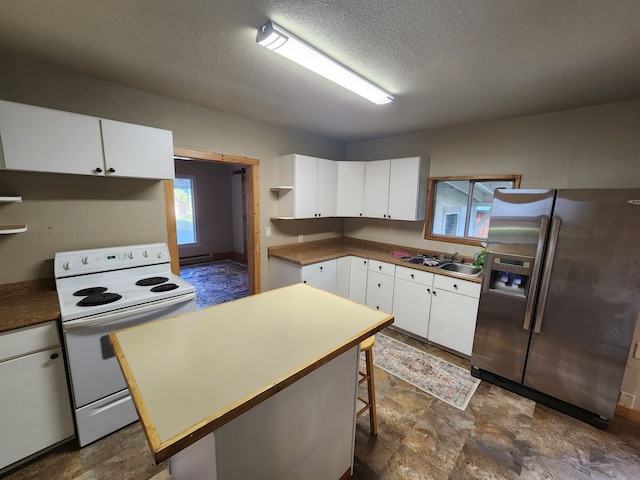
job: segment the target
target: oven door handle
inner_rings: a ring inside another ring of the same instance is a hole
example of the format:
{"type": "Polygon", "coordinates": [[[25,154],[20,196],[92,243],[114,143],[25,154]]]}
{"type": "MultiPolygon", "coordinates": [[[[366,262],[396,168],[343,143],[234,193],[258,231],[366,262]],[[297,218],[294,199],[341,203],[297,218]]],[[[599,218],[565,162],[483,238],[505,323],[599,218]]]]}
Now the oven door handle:
{"type": "Polygon", "coordinates": [[[192,300],[196,297],[196,293],[191,293],[155,302],[149,303],[129,308],[124,308],[116,311],[100,314],[87,318],[72,321],[62,322],[63,331],[71,331],[75,329],[97,326],[137,314],[142,313],[148,313],[162,309],[185,302],[192,300]]]}

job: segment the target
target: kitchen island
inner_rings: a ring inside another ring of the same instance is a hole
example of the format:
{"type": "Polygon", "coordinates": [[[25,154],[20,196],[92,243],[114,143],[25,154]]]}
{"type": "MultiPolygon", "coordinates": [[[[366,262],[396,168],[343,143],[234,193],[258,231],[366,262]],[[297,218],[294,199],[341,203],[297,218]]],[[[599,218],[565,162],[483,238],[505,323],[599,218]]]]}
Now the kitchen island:
{"type": "Polygon", "coordinates": [[[110,334],[110,338],[137,408],[154,460],[160,462],[170,458],[172,478],[176,480],[191,479],[295,478],[324,479],[349,478],[353,460],[359,343],[393,322],[392,316],[306,285],[296,284],[179,316],[160,320],[110,334]]]}

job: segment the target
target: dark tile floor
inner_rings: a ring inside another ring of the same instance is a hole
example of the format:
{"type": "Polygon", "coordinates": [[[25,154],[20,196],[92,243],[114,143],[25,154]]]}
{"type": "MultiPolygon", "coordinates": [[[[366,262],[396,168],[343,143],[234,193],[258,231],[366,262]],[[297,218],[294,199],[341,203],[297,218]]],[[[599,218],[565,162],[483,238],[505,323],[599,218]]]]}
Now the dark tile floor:
{"type": "MultiPolygon", "coordinates": [[[[438,400],[376,367],[375,374],[378,405],[379,433],[375,438],[369,435],[368,415],[358,418],[356,437],[354,480],[485,479],[529,479],[534,480],[597,479],[640,480],[640,425],[621,418],[615,418],[606,432],[484,382],[480,384],[466,411],[461,411],[438,400]]],[[[170,480],[166,464],[154,465],[140,426],[136,423],[80,450],[69,444],[8,476],[6,480],[41,480],[45,479],[82,480],[170,480]]],[[[470,362],[392,331],[386,331],[390,336],[468,369],[470,362]]]]}

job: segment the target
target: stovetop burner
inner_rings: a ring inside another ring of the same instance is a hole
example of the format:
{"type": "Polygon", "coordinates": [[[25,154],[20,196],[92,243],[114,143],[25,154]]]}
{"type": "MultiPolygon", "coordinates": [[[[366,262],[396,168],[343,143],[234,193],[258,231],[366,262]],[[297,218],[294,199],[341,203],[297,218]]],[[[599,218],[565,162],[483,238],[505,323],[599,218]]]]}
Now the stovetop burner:
{"type": "Polygon", "coordinates": [[[173,290],[179,288],[178,284],[172,283],[164,283],[166,284],[159,285],[152,288],[151,289],[152,292],[163,292],[173,290]]]}
{"type": "Polygon", "coordinates": [[[158,285],[168,281],[167,277],[156,276],[154,277],[150,277],[139,280],[136,283],[136,285],[141,286],[149,286],[158,285]]]}
{"type": "Polygon", "coordinates": [[[90,295],[99,294],[107,291],[108,289],[105,287],[89,287],[91,288],[87,288],[79,290],[73,293],[73,296],[80,296],[85,297],[90,295]]]}
{"type": "Polygon", "coordinates": [[[101,293],[103,292],[89,295],[84,298],[77,303],[78,306],[86,307],[103,305],[114,302],[121,299],[123,297],[116,293],[101,293]]]}

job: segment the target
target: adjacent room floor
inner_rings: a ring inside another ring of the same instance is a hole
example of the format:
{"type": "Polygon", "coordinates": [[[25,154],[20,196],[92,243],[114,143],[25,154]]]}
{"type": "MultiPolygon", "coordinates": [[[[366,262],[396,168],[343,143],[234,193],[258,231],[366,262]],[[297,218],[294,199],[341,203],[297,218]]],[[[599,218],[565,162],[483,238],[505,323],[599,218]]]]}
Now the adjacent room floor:
{"type": "Polygon", "coordinates": [[[203,308],[235,299],[244,297],[248,295],[248,272],[247,265],[233,260],[222,260],[214,262],[198,265],[180,267],[180,277],[196,286],[196,308],[203,308]]]}
{"type": "MultiPolygon", "coordinates": [[[[640,425],[621,418],[615,418],[606,432],[489,384],[483,381],[464,412],[425,393],[380,369],[375,367],[379,428],[377,437],[369,436],[368,415],[361,416],[357,422],[354,480],[451,479],[640,479],[640,425]]],[[[65,479],[70,480],[166,480],[170,479],[166,464],[154,465],[140,425],[135,423],[80,450],[71,442],[9,476],[5,480],[65,479]]],[[[388,330],[384,332],[397,339],[465,368],[469,367],[469,361],[388,330]]]]}

